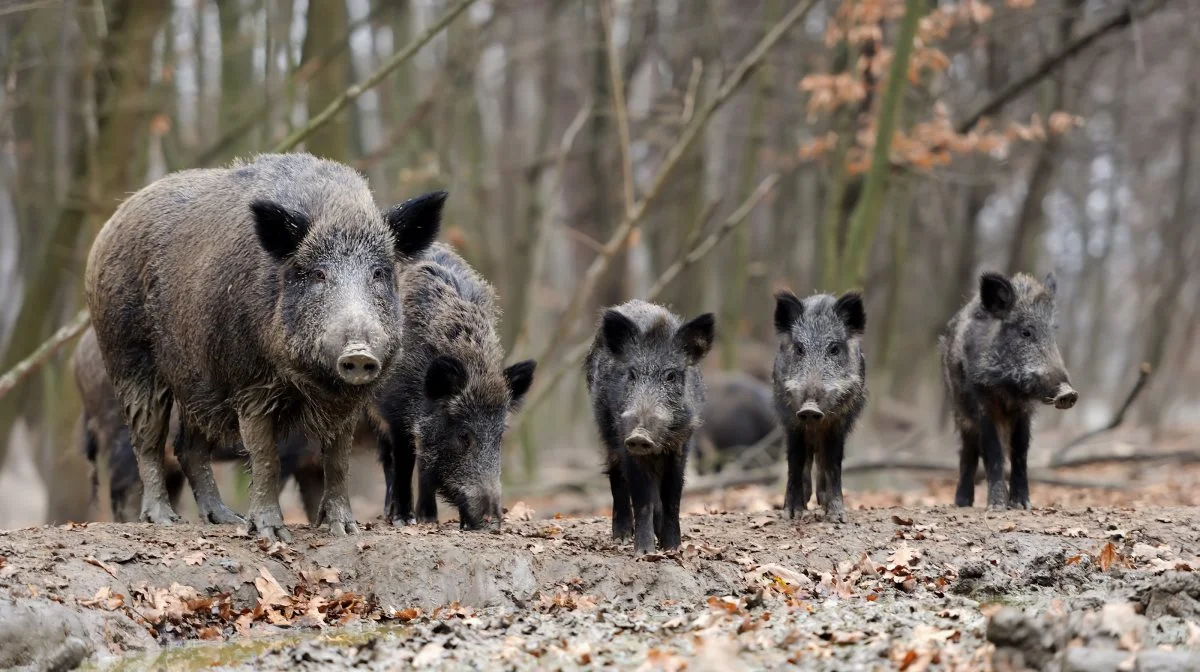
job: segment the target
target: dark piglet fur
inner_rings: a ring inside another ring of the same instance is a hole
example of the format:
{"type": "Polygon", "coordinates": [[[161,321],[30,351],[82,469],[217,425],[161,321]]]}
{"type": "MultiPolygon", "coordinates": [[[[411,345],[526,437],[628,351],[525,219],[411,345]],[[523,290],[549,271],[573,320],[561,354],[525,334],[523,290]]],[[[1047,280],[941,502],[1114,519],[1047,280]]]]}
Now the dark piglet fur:
{"type": "Polygon", "coordinates": [[[817,467],[815,492],[828,520],[846,522],[841,483],[841,469],[846,441],[867,402],[865,355],[861,343],[866,320],[862,296],[857,292],[849,292],[838,298],[823,294],[802,300],[788,290],[777,292],[774,321],[779,343],[773,375],[775,405],[786,434],[788,459],[788,476],[785,494],[785,508],[790,518],[805,510],[813,490],[812,473],[814,460],[817,467]]]}
{"type": "MultiPolygon", "coordinates": [[[[771,385],[743,372],[716,371],[705,375],[706,397],[698,440],[698,473],[719,473],[727,463],[738,458],[748,448],[756,445],[770,434],[778,425],[771,385]]],[[[771,452],[771,459],[778,459],[778,452],[771,452]]]]}
{"type": "Polygon", "coordinates": [[[1055,339],[1057,281],[1051,272],[1043,282],[1021,272],[1010,278],[992,271],[981,274],[978,293],[951,319],[940,341],[944,384],[961,439],[960,475],[955,497],[957,506],[973,506],[975,474],[982,456],[988,483],[988,508],[1030,508],[1027,457],[1031,441],[1031,421],[1039,403],[1069,410],[1078,399],[1055,339]],[[1005,452],[1011,460],[1010,484],[1004,484],[1005,452]]]}
{"type": "Polygon", "coordinates": [[[687,322],[660,306],[636,300],[603,311],[584,369],[595,418],[606,453],[606,468],[613,499],[613,537],[619,540],[634,536],[637,555],[654,551],[656,537],[664,551],[678,548],[681,537],[679,514],[687,457],[695,448],[695,436],[704,403],[704,385],[700,364],[714,343],[714,315],[705,313],[687,322]]]}
{"type": "Polygon", "coordinates": [[[407,322],[402,344],[403,354],[376,398],[380,429],[380,456],[387,483],[385,513],[395,525],[437,521],[437,495],[456,506],[462,528],[499,527],[502,516],[500,472],[503,436],[510,414],[516,411],[534,379],[535,361],[522,361],[506,368],[497,328],[500,316],[493,287],[448,247],[437,243],[402,276],[401,303],[407,322]],[[415,467],[418,474],[417,502],[413,510],[412,475],[415,467]]]}
{"type": "Polygon", "coordinates": [[[347,166],[301,154],[261,155],[225,168],[179,171],[150,184],[125,200],[99,233],[89,254],[85,282],[88,305],[104,362],[129,427],[143,489],[140,520],[164,524],[176,522],[164,478],[164,449],[172,407],[180,408],[183,441],[177,453],[204,520],[230,523],[243,520],[223,503],[212,476],[211,457],[216,446],[245,445],[251,464],[249,524],[262,538],[290,540],[278,503],[280,461],[276,442],[290,435],[301,434],[321,444],[324,491],[317,518],[335,535],[358,532],[346,490],[352,434],[382,374],[398,354],[402,320],[397,298],[396,268],[422,252],[437,235],[445,192],[429,194],[380,212],[364,179],[347,166]]]}

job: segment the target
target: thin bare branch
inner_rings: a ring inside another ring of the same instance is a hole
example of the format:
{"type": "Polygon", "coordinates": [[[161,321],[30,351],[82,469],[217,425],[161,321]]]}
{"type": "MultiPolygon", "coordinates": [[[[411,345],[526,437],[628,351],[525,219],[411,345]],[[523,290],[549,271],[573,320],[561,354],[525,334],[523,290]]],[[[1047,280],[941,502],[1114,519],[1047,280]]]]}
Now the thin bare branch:
{"type": "Polygon", "coordinates": [[[90,315],[86,310],[77,313],[69,323],[58,330],[48,340],[43,343],[30,355],[18,363],[0,378],[0,400],[23,380],[35,371],[63,346],[84,332],[90,323],[90,315]]]}
{"type": "Polygon", "coordinates": [[[621,156],[624,202],[624,211],[626,216],[630,215],[635,202],[631,153],[631,142],[620,55],[612,33],[613,14],[612,0],[599,0],[601,18],[603,26],[614,115],[616,119],[621,156]]]}
{"type": "Polygon", "coordinates": [[[1152,372],[1152,367],[1148,362],[1144,362],[1140,365],[1138,378],[1128,394],[1125,400],[1108,423],[1102,427],[1085,433],[1068,442],[1053,455],[1050,466],[1061,466],[1065,464],[1065,458],[1073,449],[1098,436],[1119,427],[1124,421],[1126,414],[1145,387],[1152,372]]]}

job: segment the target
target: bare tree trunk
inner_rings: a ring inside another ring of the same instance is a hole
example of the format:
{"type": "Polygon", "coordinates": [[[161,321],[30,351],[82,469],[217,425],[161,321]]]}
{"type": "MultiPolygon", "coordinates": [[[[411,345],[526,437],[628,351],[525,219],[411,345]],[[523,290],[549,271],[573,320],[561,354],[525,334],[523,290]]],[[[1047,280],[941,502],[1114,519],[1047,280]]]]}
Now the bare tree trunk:
{"type": "MultiPolygon", "coordinates": [[[[309,2],[306,20],[306,34],[302,50],[302,67],[313,68],[315,73],[307,84],[307,110],[310,117],[326,107],[346,89],[351,72],[350,56],[347,50],[338,51],[329,63],[317,63],[316,59],[330,53],[337,41],[346,35],[348,24],[348,11],[344,0],[328,0],[321,2],[309,2]]],[[[312,134],[305,143],[306,150],[315,155],[344,163],[349,160],[351,141],[349,116],[344,111],[312,134]]]]}

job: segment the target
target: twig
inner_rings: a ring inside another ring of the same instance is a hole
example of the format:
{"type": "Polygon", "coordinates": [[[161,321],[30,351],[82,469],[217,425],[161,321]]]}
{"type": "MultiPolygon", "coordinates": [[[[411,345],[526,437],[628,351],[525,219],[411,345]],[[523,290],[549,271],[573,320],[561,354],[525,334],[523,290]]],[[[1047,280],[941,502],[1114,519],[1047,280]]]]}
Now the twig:
{"type": "Polygon", "coordinates": [[[415,38],[403,49],[395,54],[363,81],[352,86],[342,93],[303,127],[292,134],[275,147],[271,152],[286,152],[294,148],[365,92],[381,83],[390,73],[413,57],[421,48],[435,37],[459,15],[475,2],[475,0],[461,0],[415,38]]]}
{"type": "Polygon", "coordinates": [[[600,9],[605,39],[612,100],[617,126],[621,156],[624,202],[624,211],[626,216],[630,215],[635,202],[631,153],[631,143],[620,56],[612,34],[612,0],[599,0],[600,9]]]}
{"type": "Polygon", "coordinates": [[[1175,462],[1183,464],[1200,462],[1200,451],[1191,450],[1156,453],[1138,453],[1127,455],[1106,455],[1088,456],[1064,461],[1051,466],[1062,469],[1107,464],[1122,464],[1146,462],[1175,462]]]}
{"type": "Polygon", "coordinates": [[[569,301],[547,346],[537,359],[542,362],[549,361],[569,337],[584,304],[590,297],[614,255],[623,248],[629,235],[661,193],[665,184],[685,154],[716,112],[737,90],[763,61],[767,53],[793,25],[798,22],[817,4],[817,0],[810,0],[805,4],[796,6],[744,57],[712,99],[707,102],[669,150],[646,193],[624,217],[606,244],[604,249],[591,263],[569,301]]]}
{"type": "MultiPolygon", "coordinates": [[[[778,181],[778,174],[770,174],[751,194],[744,203],[731,214],[720,227],[667,269],[656,281],[644,298],[648,301],[654,300],[685,267],[699,261],[715,248],[716,244],[745,220],[753,209],[778,181]]],[[[514,418],[511,431],[515,433],[542,401],[547,398],[564,375],[583,360],[591,343],[591,339],[585,339],[571,349],[542,385],[533,392],[525,403],[523,411],[514,418]]]]}
{"type": "MultiPolygon", "coordinates": [[[[956,131],[960,135],[969,132],[984,118],[997,112],[1007,104],[1035,85],[1065,62],[1075,56],[1103,36],[1113,31],[1130,25],[1134,18],[1132,6],[1136,3],[1131,0],[1121,12],[1075,39],[1059,51],[1043,60],[1038,67],[1024,77],[1012,82],[957,126],[956,131]]],[[[1147,14],[1160,8],[1165,4],[1165,0],[1149,3],[1147,14]]]]}
{"type": "Polygon", "coordinates": [[[1152,367],[1148,362],[1144,362],[1140,365],[1138,378],[1124,401],[1112,418],[1105,426],[1085,433],[1068,442],[1054,454],[1051,460],[1051,466],[1061,466],[1067,454],[1076,447],[1099,435],[1115,429],[1123,423],[1127,412],[1144,388],[1152,372],[1152,367]]]}
{"type": "Polygon", "coordinates": [[[703,61],[698,57],[694,57],[692,63],[692,70],[684,98],[681,116],[681,123],[686,126],[692,119],[695,107],[695,102],[697,98],[703,70],[703,61]]]}
{"type": "Polygon", "coordinates": [[[48,340],[44,342],[30,355],[18,363],[0,378],[0,400],[2,398],[49,359],[58,349],[84,332],[90,323],[90,315],[86,309],[76,314],[70,322],[55,332],[48,340]]]}

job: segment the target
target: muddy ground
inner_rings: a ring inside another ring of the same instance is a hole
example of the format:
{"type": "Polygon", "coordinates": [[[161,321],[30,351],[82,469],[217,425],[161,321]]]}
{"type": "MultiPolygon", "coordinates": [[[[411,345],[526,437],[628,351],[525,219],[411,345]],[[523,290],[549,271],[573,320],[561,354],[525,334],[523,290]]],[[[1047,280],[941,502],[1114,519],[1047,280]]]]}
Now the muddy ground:
{"type": "Polygon", "coordinates": [[[0,531],[0,669],[24,665],[31,669],[220,669],[312,670],[345,667],[385,670],[414,666],[442,669],[569,669],[598,665],[629,669],[775,669],[797,663],[806,669],[1200,669],[1200,519],[1195,508],[1089,507],[996,513],[941,507],[851,508],[849,524],[826,524],[817,513],[793,522],[761,503],[752,511],[726,512],[709,503],[685,518],[682,552],[634,559],[631,545],[612,542],[607,517],[560,518],[516,504],[501,533],[460,532],[454,523],[397,529],[375,523],[357,537],[335,539],[299,526],[294,544],[267,546],[231,527],[91,524],[0,531]]]}

